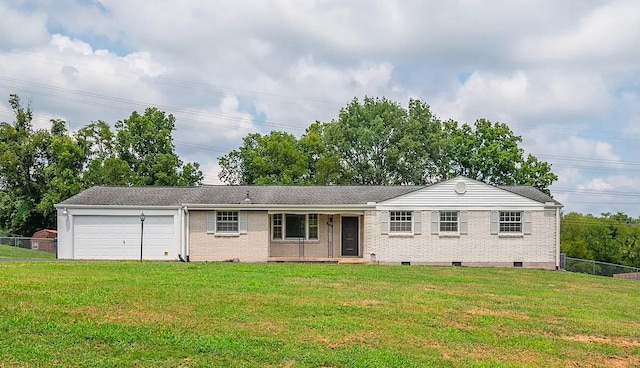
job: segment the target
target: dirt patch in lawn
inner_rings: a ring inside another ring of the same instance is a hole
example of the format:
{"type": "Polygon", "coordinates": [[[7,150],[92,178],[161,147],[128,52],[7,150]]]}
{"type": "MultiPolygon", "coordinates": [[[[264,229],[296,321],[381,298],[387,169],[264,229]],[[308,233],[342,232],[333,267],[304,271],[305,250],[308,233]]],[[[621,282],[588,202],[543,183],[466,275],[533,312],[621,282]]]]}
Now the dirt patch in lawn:
{"type": "Polygon", "coordinates": [[[638,340],[620,337],[604,337],[584,335],[574,335],[570,336],[562,336],[561,338],[565,340],[575,341],[579,342],[598,343],[607,344],[616,346],[621,347],[640,347],[640,340],[638,340]]]}
{"type": "Polygon", "coordinates": [[[175,320],[175,315],[167,311],[159,312],[142,309],[138,310],[134,309],[123,309],[110,307],[102,308],[94,306],[84,306],[68,312],[69,315],[73,318],[72,322],[78,319],[88,318],[94,321],[99,321],[137,323],[154,323],[175,320]]]}

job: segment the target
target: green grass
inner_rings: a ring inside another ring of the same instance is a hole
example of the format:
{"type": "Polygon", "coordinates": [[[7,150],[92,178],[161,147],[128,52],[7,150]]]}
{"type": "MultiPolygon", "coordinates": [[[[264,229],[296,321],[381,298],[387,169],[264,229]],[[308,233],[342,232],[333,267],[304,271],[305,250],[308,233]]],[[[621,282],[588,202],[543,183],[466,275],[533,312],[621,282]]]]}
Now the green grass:
{"type": "Polygon", "coordinates": [[[39,258],[45,258],[54,259],[55,255],[51,253],[40,251],[11,246],[5,245],[0,245],[0,258],[22,258],[26,259],[39,258]]]}
{"type": "Polygon", "coordinates": [[[640,362],[640,283],[636,281],[539,270],[400,266],[292,264],[105,262],[0,263],[0,367],[96,367],[422,367],[429,366],[462,367],[558,367],[637,366],[640,362]]]}

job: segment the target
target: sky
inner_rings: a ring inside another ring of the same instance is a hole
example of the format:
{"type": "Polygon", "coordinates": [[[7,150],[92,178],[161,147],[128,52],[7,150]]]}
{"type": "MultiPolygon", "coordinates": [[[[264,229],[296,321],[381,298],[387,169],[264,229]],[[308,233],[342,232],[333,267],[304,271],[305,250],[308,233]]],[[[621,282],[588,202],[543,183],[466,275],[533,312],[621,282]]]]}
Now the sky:
{"type": "Polygon", "coordinates": [[[0,121],[14,121],[7,100],[12,92],[31,103],[36,128],[48,128],[50,118],[65,119],[73,131],[99,119],[112,124],[148,107],[155,106],[176,117],[175,146],[182,160],[200,162],[206,185],[219,183],[217,158],[240,146],[242,137],[253,132],[287,131],[299,137],[312,122],[336,119],[341,108],[355,97],[385,97],[406,106],[411,97],[426,102],[438,117],[471,124],[481,118],[505,123],[523,139],[522,149],[550,163],[559,180],[550,188],[554,197],[565,205],[564,210],[596,214],[621,211],[635,217],[640,216],[640,0],[350,0],[267,0],[263,1],[173,0],[136,1],[126,0],[0,0],[0,121]]]}

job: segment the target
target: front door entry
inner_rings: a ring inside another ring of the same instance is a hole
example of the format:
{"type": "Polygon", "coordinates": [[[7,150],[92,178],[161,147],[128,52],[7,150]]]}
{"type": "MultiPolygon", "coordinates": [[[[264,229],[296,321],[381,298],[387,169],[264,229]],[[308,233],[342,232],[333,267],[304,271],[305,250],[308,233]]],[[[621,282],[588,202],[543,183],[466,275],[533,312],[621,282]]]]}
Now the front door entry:
{"type": "Polygon", "coordinates": [[[342,217],[342,256],[358,256],[359,232],[358,225],[359,221],[359,217],[342,217]]]}

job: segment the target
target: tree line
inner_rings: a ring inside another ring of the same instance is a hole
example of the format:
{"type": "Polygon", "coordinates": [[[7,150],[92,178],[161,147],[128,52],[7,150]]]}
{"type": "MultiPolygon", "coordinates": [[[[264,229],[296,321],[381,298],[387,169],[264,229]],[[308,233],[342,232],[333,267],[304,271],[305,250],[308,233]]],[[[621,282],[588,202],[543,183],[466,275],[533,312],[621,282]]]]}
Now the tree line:
{"type": "MultiPolygon", "coordinates": [[[[327,122],[313,122],[299,138],[287,132],[273,131],[267,134],[252,133],[245,136],[240,147],[219,158],[221,180],[229,184],[354,184],[359,185],[428,184],[460,175],[496,185],[531,185],[549,194],[549,187],[557,178],[549,164],[523,152],[519,145],[523,141],[504,124],[481,119],[470,125],[437,118],[425,103],[412,98],[407,109],[388,99],[366,97],[361,101],[354,99],[341,109],[337,119],[327,122]]],[[[134,111],[128,118],[115,122],[114,127],[103,121],[93,121],[72,134],[63,120],[51,119],[49,129],[33,129],[31,104],[24,106],[17,95],[10,95],[9,102],[14,114],[14,122],[0,122],[0,233],[28,235],[41,228],[56,228],[56,219],[54,205],[94,185],[146,185],[181,186],[198,185],[204,179],[198,163],[184,163],[175,152],[172,135],[175,128],[175,118],[155,108],[147,108],[142,115],[134,111]]],[[[562,216],[561,233],[561,248],[568,256],[640,267],[640,218],[632,218],[622,213],[597,216],[570,213],[562,216]]]]}
{"type": "Polygon", "coordinates": [[[561,251],[570,257],[593,260],[636,267],[640,267],[640,217],[634,218],[620,212],[614,214],[604,213],[599,216],[588,215],[572,212],[564,215],[561,220],[561,251]]]}
{"type": "Polygon", "coordinates": [[[551,170],[551,165],[530,154],[526,155],[519,145],[522,141],[506,124],[479,119],[472,125],[459,123],[453,120],[443,121],[433,114],[428,105],[416,99],[410,99],[407,109],[395,102],[382,98],[365,97],[362,101],[354,99],[341,109],[337,119],[327,122],[313,122],[299,139],[288,132],[274,131],[267,134],[252,133],[244,137],[241,147],[219,158],[221,181],[231,184],[316,184],[391,185],[428,184],[462,175],[481,181],[498,185],[531,185],[549,194],[549,186],[558,178],[551,170]]]}
{"type": "Polygon", "coordinates": [[[33,129],[33,113],[29,103],[25,107],[17,95],[12,94],[8,100],[15,117],[12,123],[0,122],[0,230],[4,233],[30,235],[36,230],[44,228],[56,228],[56,214],[54,205],[94,185],[161,185],[168,186],[201,184],[203,176],[198,163],[184,163],[175,152],[172,135],[175,125],[175,118],[155,108],[147,108],[143,115],[135,111],[126,119],[115,122],[115,132],[108,123],[101,121],[92,122],[71,135],[64,120],[56,119],[50,121],[50,129],[33,129]]]}

